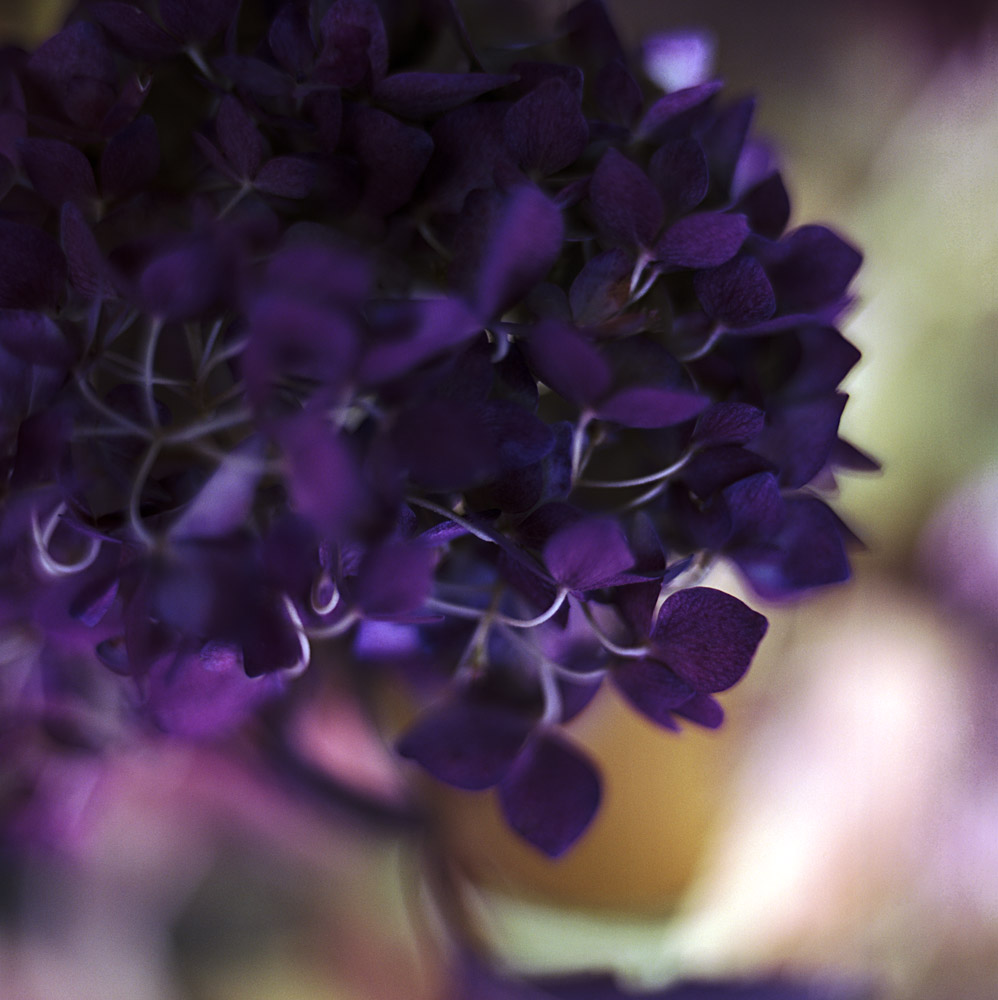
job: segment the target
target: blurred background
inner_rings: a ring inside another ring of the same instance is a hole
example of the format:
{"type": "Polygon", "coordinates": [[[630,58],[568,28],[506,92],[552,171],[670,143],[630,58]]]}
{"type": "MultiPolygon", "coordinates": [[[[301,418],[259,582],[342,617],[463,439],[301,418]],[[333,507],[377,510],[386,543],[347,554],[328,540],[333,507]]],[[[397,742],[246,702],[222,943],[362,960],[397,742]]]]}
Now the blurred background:
{"type": "MultiPolygon", "coordinates": [[[[865,356],[848,380],[843,435],[883,464],[882,474],[842,478],[836,508],[866,543],[852,583],[796,605],[769,609],[771,632],[746,680],[724,699],[731,722],[718,733],[667,734],[636,718],[607,691],[572,726],[608,773],[606,805],[586,839],[560,863],[543,861],[505,835],[490,797],[433,793],[434,831],[467,875],[463,916],[513,965],[526,971],[610,966],[638,988],[683,976],[790,974],[876,983],[885,1000],[994,1000],[998,982],[998,9],[988,2],[610,0],[611,11],[629,44],[653,32],[700,26],[711,31],[728,96],[758,95],[757,127],[782,150],[796,224],[825,221],[865,250],[856,306],[843,328],[865,356]]],[[[66,845],[4,875],[0,890],[0,998],[185,1000],[438,997],[443,956],[424,894],[421,839],[377,822],[351,829],[211,751],[159,747],[123,757],[105,771],[55,776],[52,794],[66,802],[66,845]]],[[[60,3],[0,0],[2,37],[30,47],[59,25],[60,3]]],[[[301,738],[330,769],[351,765],[321,713],[301,738]]],[[[740,581],[721,572],[710,583],[740,593],[740,581]]]]}

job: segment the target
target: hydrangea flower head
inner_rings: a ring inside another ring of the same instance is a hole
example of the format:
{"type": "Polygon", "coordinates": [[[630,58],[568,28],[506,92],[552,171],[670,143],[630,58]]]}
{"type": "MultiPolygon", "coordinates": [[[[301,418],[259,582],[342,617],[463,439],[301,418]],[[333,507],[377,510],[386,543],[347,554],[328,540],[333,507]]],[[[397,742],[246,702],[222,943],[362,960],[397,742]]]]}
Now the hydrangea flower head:
{"type": "Polygon", "coordinates": [[[871,464],[837,434],[845,397],[837,387],[859,356],[837,329],[861,255],[839,235],[817,224],[787,230],[790,202],[771,149],[752,134],[753,101],[726,99],[702,36],[661,39],[645,48],[648,74],[619,41],[600,2],[586,0],[563,17],[553,42],[493,47],[448,4],[407,6],[363,0],[291,0],[285,3],[87,2],[68,25],[31,55],[8,49],[0,59],[0,454],[0,610],[28,684],[3,692],[5,713],[23,732],[67,727],[94,749],[139,727],[198,739],[230,733],[276,700],[294,701],[308,671],[386,672],[420,708],[397,749],[440,780],[466,790],[496,789],[509,825],[548,856],[564,854],[589,825],[601,801],[601,777],[564,728],[606,682],[660,727],[721,725],[719,694],[741,680],[766,630],[766,619],[733,596],[701,584],[716,559],[730,560],[760,598],[780,599],[847,578],[849,533],[820,495],[834,470],[871,464]]]}

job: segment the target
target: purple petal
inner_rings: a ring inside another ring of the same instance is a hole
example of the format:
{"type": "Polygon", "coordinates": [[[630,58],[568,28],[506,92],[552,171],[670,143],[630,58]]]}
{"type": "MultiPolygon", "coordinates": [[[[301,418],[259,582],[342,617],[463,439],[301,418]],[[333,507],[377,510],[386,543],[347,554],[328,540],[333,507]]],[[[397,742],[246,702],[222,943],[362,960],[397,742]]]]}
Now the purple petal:
{"type": "Polygon", "coordinates": [[[255,176],[254,185],[257,189],[265,193],[281,197],[296,199],[303,199],[310,193],[317,175],[317,164],[302,157],[289,155],[276,157],[264,163],[255,176]]]}
{"type": "Polygon", "coordinates": [[[329,82],[349,87],[361,83],[369,72],[371,84],[377,85],[384,77],[388,66],[388,44],[384,24],[377,6],[370,0],[335,0],[323,17],[320,28],[323,45],[320,62],[330,75],[329,82]]]}
{"type": "Polygon", "coordinates": [[[166,29],[185,43],[207,41],[223,31],[233,20],[238,9],[240,0],[159,0],[159,9],[161,18],[166,29]]]}
{"type": "Polygon", "coordinates": [[[633,567],[635,562],[620,524],[610,517],[590,517],[575,522],[555,533],[543,547],[543,559],[552,575],[560,585],[574,591],[583,591],[598,588],[619,574],[633,567]]]}
{"type": "Polygon", "coordinates": [[[569,166],[581,155],[588,142],[589,130],[578,98],[563,80],[555,78],[545,81],[510,107],[503,122],[505,142],[514,159],[522,169],[546,175],[555,173],[569,166]]]}
{"type": "Polygon", "coordinates": [[[673,714],[679,707],[690,700],[696,693],[693,687],[660,662],[645,658],[625,661],[614,668],[611,673],[613,682],[619,691],[634,708],[653,722],[668,729],[679,730],[673,714]]]}
{"type": "Polygon", "coordinates": [[[144,708],[154,723],[166,732],[192,739],[220,738],[228,735],[249,717],[260,705],[282,693],[286,682],[277,675],[248,677],[243,667],[241,652],[232,644],[210,642],[195,654],[182,654],[172,661],[164,660],[153,669],[148,678],[148,695],[144,708]]]}
{"type": "Polygon", "coordinates": [[[697,692],[689,700],[675,710],[677,714],[707,728],[714,729],[719,728],[724,720],[724,711],[721,705],[710,695],[697,692]]]}
{"type": "Polygon", "coordinates": [[[778,239],[783,232],[789,219],[791,209],[789,196],[779,173],[772,173],[743,194],[735,206],[735,210],[746,214],[753,232],[769,239],[778,239]]]}
{"type": "Polygon", "coordinates": [[[772,315],[776,307],[775,293],[760,263],[754,257],[739,256],[715,268],[698,272],[694,280],[694,290],[707,315],[716,320],[734,327],[747,326],[765,319],[772,315]]]}
{"type": "Polygon", "coordinates": [[[240,530],[250,521],[257,488],[262,473],[261,450],[257,442],[251,442],[251,446],[243,446],[224,458],[216,470],[169,529],[169,536],[173,539],[211,538],[224,536],[240,530]]]}
{"type": "Polygon", "coordinates": [[[140,285],[143,301],[150,312],[168,320],[192,318],[205,312],[219,301],[226,283],[225,269],[216,248],[204,243],[194,243],[163,254],[150,263],[141,276],[140,285]]]}
{"type": "Polygon", "coordinates": [[[805,485],[824,467],[837,440],[840,418],[848,398],[845,394],[835,393],[813,399],[797,401],[772,408],[767,414],[767,425],[764,433],[753,444],[753,448],[778,466],[781,485],[793,489],[805,485]]]}
{"type": "Polygon", "coordinates": [[[492,227],[477,276],[475,302],[480,316],[489,317],[499,314],[545,276],[561,251],[564,232],[564,227],[560,210],[536,187],[524,185],[515,189],[503,205],[497,223],[492,227]]]}
{"type": "Polygon", "coordinates": [[[97,193],[93,170],[87,157],[75,147],[55,139],[32,138],[20,140],[17,145],[22,164],[33,187],[40,196],[57,207],[68,201],[87,207],[95,201],[97,193]]]}
{"type": "Polygon", "coordinates": [[[593,174],[589,188],[589,200],[594,223],[601,236],[609,241],[629,246],[649,244],[661,226],[664,214],[661,198],[651,182],[639,166],[611,146],[602,157],[593,174]]]}
{"type": "Polygon", "coordinates": [[[555,437],[549,425],[529,410],[512,400],[496,399],[487,403],[483,410],[484,421],[492,436],[503,472],[519,470],[544,458],[554,447],[555,437]]]}
{"type": "Polygon", "coordinates": [[[373,278],[369,261],[365,257],[350,249],[333,246],[317,241],[293,244],[279,251],[268,263],[266,277],[269,286],[292,297],[328,308],[360,308],[370,293],[373,278]]]}
{"type": "Polygon", "coordinates": [[[107,197],[126,197],[144,190],[152,181],[158,172],[160,163],[160,149],[156,124],[149,115],[142,115],[109,140],[101,160],[100,168],[102,193],[107,197]]]}
{"type": "Polygon", "coordinates": [[[682,90],[705,83],[712,73],[717,42],[709,32],[698,30],[685,30],[653,35],[644,41],[642,48],[642,62],[646,75],[666,93],[682,90]]]}
{"type": "Polygon", "coordinates": [[[744,675],[767,628],[767,619],[730,594],[709,588],[697,587],[679,591],[668,598],[662,606],[651,636],[653,655],[667,664],[672,671],[698,691],[705,693],[714,693],[731,687],[744,675]]]}
{"type": "Polygon", "coordinates": [[[397,542],[388,542],[367,551],[360,563],[356,582],[355,595],[358,606],[369,616],[396,616],[419,610],[430,593],[436,555],[430,546],[397,542]]]}
{"type": "Polygon", "coordinates": [[[732,532],[729,544],[737,544],[744,538],[768,538],[778,533],[786,519],[786,506],[775,476],[769,472],[761,472],[741,479],[724,488],[722,494],[731,517],[732,532]]]}
{"type": "Polygon", "coordinates": [[[723,110],[700,137],[709,165],[712,182],[726,198],[730,193],[733,180],[755,109],[754,98],[746,98],[723,110]]]}
{"type": "Polygon", "coordinates": [[[480,408],[456,399],[438,399],[418,404],[399,414],[392,432],[392,440],[413,481],[432,491],[460,490],[491,479],[501,470],[500,456],[480,408]]]}
{"type": "Polygon", "coordinates": [[[0,347],[18,359],[47,367],[61,368],[72,363],[77,354],[55,322],[46,315],[32,311],[11,309],[0,309],[0,347]]]}
{"type": "Polygon", "coordinates": [[[636,120],[642,110],[644,99],[640,86],[621,59],[612,59],[603,66],[596,79],[594,89],[596,100],[601,112],[609,122],[628,127],[636,120]]]}
{"type": "Polygon", "coordinates": [[[564,398],[579,405],[591,404],[606,392],[611,383],[611,367],[593,344],[571,327],[554,321],[546,321],[532,328],[524,341],[524,351],[534,373],[547,385],[564,398]]]}
{"type": "Polygon", "coordinates": [[[677,215],[688,211],[697,206],[706,196],[709,184],[709,171],[705,154],[699,142],[695,138],[687,137],[662,144],[651,157],[648,170],[649,176],[661,195],[667,212],[671,215],[677,215]]]}
{"type": "Polygon", "coordinates": [[[374,384],[395,378],[440,353],[454,349],[467,342],[481,331],[481,322],[466,305],[456,299],[421,299],[407,303],[412,315],[411,326],[404,337],[378,340],[370,345],[361,363],[358,379],[362,384],[374,384]]]}
{"type": "Polygon", "coordinates": [[[397,749],[402,756],[415,761],[436,778],[457,788],[474,791],[487,789],[499,783],[509,770],[524,744],[532,728],[532,720],[507,710],[487,705],[457,702],[424,714],[417,721],[398,742],[397,749]]]}
{"type": "Polygon", "coordinates": [[[0,220],[0,307],[7,307],[31,309],[53,306],[62,298],[67,274],[65,259],[56,241],[43,231],[27,225],[0,220]]]}
{"type": "Polygon", "coordinates": [[[753,439],[763,430],[765,416],[762,410],[748,404],[740,403],[717,403],[708,408],[698,419],[690,442],[701,447],[729,444],[743,444],[753,439]]]}
{"type": "Polygon", "coordinates": [[[367,171],[364,186],[363,207],[377,216],[386,215],[402,207],[409,201],[433,152],[433,141],[423,129],[404,124],[385,112],[372,108],[363,108],[351,118],[353,138],[358,158],[367,171]]]}
{"type": "Polygon", "coordinates": [[[633,268],[633,257],[619,248],[613,248],[591,258],[584,266],[572,283],[569,292],[569,299],[574,320],[581,325],[596,324],[617,315],[626,304],[630,294],[630,280],[633,268]]]}
{"type": "Polygon", "coordinates": [[[852,246],[826,227],[815,225],[807,225],[795,230],[773,247],[764,260],[779,302],[781,312],[807,312],[839,300],[845,293],[862,260],[862,255],[852,246]]]}
{"type": "Polygon", "coordinates": [[[667,229],[655,247],[657,259],[667,265],[690,268],[706,268],[715,267],[728,261],[737,253],[749,232],[747,220],[743,215],[718,212],[704,212],[684,217],[667,229]]]}
{"type": "Polygon", "coordinates": [[[305,74],[315,59],[315,41],[312,33],[308,8],[292,1],[284,4],[273,18],[268,35],[268,44],[276,60],[287,73],[294,77],[305,74]]]}
{"type": "Polygon", "coordinates": [[[515,81],[516,76],[484,73],[447,73],[415,71],[394,74],[385,78],[374,88],[373,98],[390,113],[406,118],[417,119],[434,116],[453,109],[484,94],[515,81]]]}
{"type": "Polygon", "coordinates": [[[130,4],[110,0],[93,5],[92,9],[97,20],[115,45],[134,58],[146,61],[156,61],[170,56],[180,48],[178,41],[162,30],[160,26],[142,10],[130,4]]]}
{"type": "Polygon", "coordinates": [[[644,115],[637,128],[637,135],[646,138],[650,138],[664,131],[669,124],[679,116],[698,108],[720,91],[723,83],[719,80],[712,80],[665,95],[653,104],[644,115]]]}
{"type": "Polygon", "coordinates": [[[221,100],[216,117],[215,127],[218,143],[227,160],[235,169],[237,176],[242,180],[252,179],[259,168],[264,156],[264,141],[254,121],[238,98],[227,95],[221,100]]]}
{"type": "Polygon", "coordinates": [[[601,797],[600,780],[594,767],[581,753],[559,737],[544,734],[538,737],[521,755],[499,786],[499,798],[504,816],[513,829],[549,857],[555,858],[564,854],[588,828],[599,807],[601,797]]]}
{"type": "Polygon", "coordinates": [[[614,392],[597,405],[596,410],[601,419],[616,422],[628,427],[651,428],[671,426],[685,421],[697,415],[709,404],[709,398],[693,392],[648,386],[632,386],[614,392]]]}
{"type": "Polygon", "coordinates": [[[736,481],[761,472],[772,471],[772,464],[753,451],[734,445],[721,445],[698,451],[680,472],[681,478],[697,497],[705,500],[715,492],[736,481]]]}
{"type": "Polygon", "coordinates": [[[812,497],[799,497],[786,500],[787,516],[779,535],[758,546],[746,546],[730,554],[756,592],[765,599],[785,599],[811,588],[844,581],[849,578],[850,568],[843,538],[846,529],[835,515],[822,501],[812,497]]]}
{"type": "Polygon", "coordinates": [[[293,509],[316,527],[321,534],[334,538],[340,537],[357,521],[369,500],[361,478],[357,462],[347,442],[315,414],[305,413],[285,421],[279,429],[278,436],[287,464],[286,477],[293,509]]]}
{"type": "Polygon", "coordinates": [[[113,289],[113,284],[108,273],[108,269],[95,238],[78,208],[70,202],[63,206],[61,217],[61,239],[68,266],[69,278],[74,287],[84,298],[89,300],[101,294],[109,294],[113,289]]]}

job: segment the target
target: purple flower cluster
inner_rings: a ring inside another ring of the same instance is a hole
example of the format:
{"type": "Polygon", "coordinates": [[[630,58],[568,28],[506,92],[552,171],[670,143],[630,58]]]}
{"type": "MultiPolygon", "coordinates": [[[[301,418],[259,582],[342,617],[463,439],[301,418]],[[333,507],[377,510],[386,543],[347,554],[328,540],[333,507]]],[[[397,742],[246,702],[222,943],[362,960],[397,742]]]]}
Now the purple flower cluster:
{"type": "Polygon", "coordinates": [[[419,711],[398,749],[438,778],[463,789],[496,788],[510,826],[548,855],[563,854],[588,826],[601,798],[597,771],[562,729],[607,679],[643,715],[671,730],[683,719],[714,728],[723,718],[715,696],[742,678],[767,627],[763,616],[700,580],[717,557],[729,559],[762,598],[781,598],[847,578],[849,533],[817,493],[836,468],[871,464],[837,435],[845,396],[836,388],[859,356],[836,328],[861,256],[831,230],[810,224],[786,233],[790,201],[768,147],[750,135],[753,101],[724,102],[713,78],[661,93],[627,55],[598,0],[586,0],[565,15],[552,42],[480,49],[452,3],[400,4],[363,0],[100,2],[86,3],[66,27],[34,52],[0,51],[0,615],[12,680],[0,681],[2,731],[29,789],[48,740],[96,748],[140,725],[195,738],[227,734],[275,698],[294,698],[305,668],[400,675],[419,711]]]}

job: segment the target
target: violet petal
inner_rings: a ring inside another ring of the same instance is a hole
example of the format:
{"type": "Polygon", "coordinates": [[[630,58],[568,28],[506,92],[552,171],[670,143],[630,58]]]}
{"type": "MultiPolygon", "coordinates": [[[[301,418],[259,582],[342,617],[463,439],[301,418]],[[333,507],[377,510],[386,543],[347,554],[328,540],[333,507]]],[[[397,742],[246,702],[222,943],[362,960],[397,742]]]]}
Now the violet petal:
{"type": "Polygon", "coordinates": [[[43,231],[34,227],[0,219],[0,307],[36,309],[55,305],[63,295],[67,272],[65,257],[53,238],[43,231]]]}
{"type": "Polygon", "coordinates": [[[526,748],[499,786],[499,798],[504,816],[513,829],[549,857],[556,858],[564,854],[588,828],[598,809],[601,798],[600,780],[594,767],[581,752],[559,737],[544,734],[526,748]]]}
{"type": "Polygon", "coordinates": [[[110,139],[102,156],[100,165],[101,187],[104,197],[127,197],[143,190],[152,182],[158,172],[160,163],[160,149],[157,130],[154,120],[148,115],[142,115],[110,139]]]}
{"type": "Polygon", "coordinates": [[[672,713],[696,694],[694,687],[679,677],[665,665],[653,659],[644,658],[625,661],[614,668],[611,673],[613,683],[630,704],[640,713],[656,724],[672,730],[679,730],[672,713]]]}
{"type": "Polygon", "coordinates": [[[651,156],[648,169],[649,176],[661,195],[667,212],[674,216],[691,210],[703,201],[709,187],[709,169],[702,146],[695,138],[685,137],[661,145],[651,156]]]}
{"type": "Polygon", "coordinates": [[[414,71],[394,74],[385,78],[374,88],[374,100],[391,113],[404,118],[419,119],[444,113],[482,95],[512,82],[517,78],[510,75],[482,73],[449,73],[414,71]]]}
{"type": "Polygon", "coordinates": [[[91,205],[97,196],[96,183],[92,167],[86,156],[74,146],[56,139],[30,138],[20,140],[17,146],[22,164],[35,191],[43,198],[58,207],[67,201],[83,206],[91,205]]]}
{"type": "Polygon", "coordinates": [[[76,353],[54,321],[44,314],[26,310],[0,309],[0,346],[15,357],[32,364],[60,368],[71,364],[76,353]]]}
{"type": "Polygon", "coordinates": [[[664,212],[660,196],[651,182],[639,166],[611,146],[605,153],[594,171],[589,188],[589,199],[594,223],[601,236],[611,242],[628,246],[649,244],[663,223],[664,212]]]}
{"type": "Polygon", "coordinates": [[[317,164],[303,157],[289,155],[275,157],[264,163],[254,177],[254,186],[262,192],[276,196],[294,199],[303,199],[310,193],[317,175],[317,164]]]}
{"type": "Polygon", "coordinates": [[[735,258],[715,268],[698,272],[694,280],[694,288],[697,296],[708,316],[734,327],[747,326],[765,319],[772,315],[776,307],[776,299],[774,291],[761,264],[755,258],[742,255],[735,258]]]}
{"type": "Polygon", "coordinates": [[[700,692],[711,693],[728,689],[744,675],[767,628],[767,619],[730,594],[710,588],[695,587],[682,590],[670,596],[663,604],[651,635],[653,655],[668,665],[674,672],[700,692]]]}
{"type": "Polygon", "coordinates": [[[581,155],[588,141],[589,130],[578,99],[562,79],[552,78],[542,83],[511,106],[507,112],[503,124],[505,142],[514,159],[522,169],[546,175],[555,173],[569,166],[581,155]]]}
{"type": "Polygon", "coordinates": [[[584,591],[597,588],[624,571],[633,567],[635,562],[620,524],[611,517],[587,517],[571,524],[557,532],[544,545],[543,558],[554,579],[562,586],[574,591],[584,591]]]}
{"type": "Polygon", "coordinates": [[[376,616],[394,616],[418,610],[430,594],[436,555],[430,546],[408,543],[388,542],[366,551],[359,567],[354,594],[358,605],[366,614],[376,616]]]}
{"type": "Polygon", "coordinates": [[[609,389],[611,382],[611,371],[609,365],[594,345],[571,327],[554,321],[548,321],[535,326],[525,339],[524,350],[532,369],[543,382],[564,398],[582,406],[592,403],[609,389]]]}
{"type": "Polygon", "coordinates": [[[709,403],[709,398],[694,392],[647,386],[634,386],[621,389],[611,394],[596,406],[596,411],[600,418],[630,427],[651,428],[671,426],[686,421],[701,412],[709,403]]]}
{"type": "Polygon", "coordinates": [[[737,253],[749,232],[747,220],[743,215],[719,212],[704,212],[686,216],[669,227],[657,243],[655,249],[657,259],[667,265],[689,268],[706,268],[715,267],[728,261],[737,253]]]}

